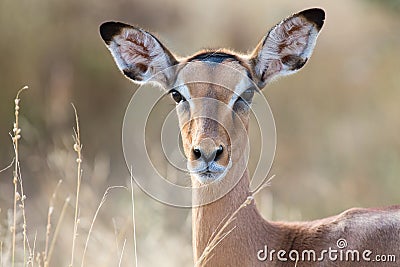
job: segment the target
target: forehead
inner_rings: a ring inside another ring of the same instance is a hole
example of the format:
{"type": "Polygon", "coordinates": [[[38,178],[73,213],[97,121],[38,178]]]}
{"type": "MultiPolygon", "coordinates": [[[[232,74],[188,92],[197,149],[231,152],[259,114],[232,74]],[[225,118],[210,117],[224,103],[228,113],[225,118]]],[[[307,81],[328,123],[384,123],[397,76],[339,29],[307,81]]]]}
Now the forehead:
{"type": "Polygon", "coordinates": [[[177,77],[177,84],[180,89],[187,92],[181,92],[181,93],[190,95],[190,98],[207,97],[217,98],[222,101],[228,101],[234,94],[238,95],[244,90],[252,86],[250,70],[245,60],[239,58],[235,55],[218,52],[203,52],[187,59],[185,63],[179,71],[177,77]]]}

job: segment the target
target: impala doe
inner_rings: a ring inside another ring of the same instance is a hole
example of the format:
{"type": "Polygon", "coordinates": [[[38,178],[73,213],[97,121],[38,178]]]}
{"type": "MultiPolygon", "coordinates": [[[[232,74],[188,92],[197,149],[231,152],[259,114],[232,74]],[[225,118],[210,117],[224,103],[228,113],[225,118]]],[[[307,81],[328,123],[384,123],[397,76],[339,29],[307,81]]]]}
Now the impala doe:
{"type": "MultiPolygon", "coordinates": [[[[194,261],[197,262],[213,234],[224,219],[238,209],[250,194],[250,179],[243,153],[242,141],[247,135],[251,104],[254,93],[260,91],[271,81],[278,77],[294,73],[301,69],[309,59],[315,46],[318,35],[324,23],[325,13],[322,9],[315,8],[302,11],[287,18],[272,28],[249,55],[240,54],[224,49],[201,51],[189,57],[179,58],[172,53],[152,34],[140,28],[117,22],[107,22],[101,25],[100,32],[118,67],[124,75],[136,83],[145,83],[156,74],[162,72],[155,81],[164,88],[174,88],[169,92],[176,103],[185,154],[193,186],[212,184],[217,188],[233,185],[233,189],[219,199],[211,203],[193,208],[192,212],[194,261]],[[208,75],[210,80],[216,83],[186,83],[198,75],[208,75]],[[230,81],[233,91],[218,85],[218,79],[230,81]],[[230,108],[222,111],[207,99],[216,100],[230,108]],[[234,133],[239,124],[244,124],[246,136],[234,133]],[[231,75],[223,71],[223,66],[236,70],[241,75],[231,75]],[[248,77],[253,83],[245,83],[242,77],[248,77]]],[[[242,209],[237,214],[233,225],[237,227],[213,249],[213,255],[202,266],[296,266],[369,266],[400,266],[400,206],[374,209],[353,208],[335,216],[314,221],[289,223],[285,222],[274,222],[263,219],[253,201],[249,206],[242,209]],[[360,259],[329,258],[329,249],[339,252],[337,240],[347,241],[347,247],[341,253],[360,251],[360,259]],[[289,257],[290,251],[296,251],[300,254],[315,252],[315,256],[307,259],[289,257]],[[398,262],[377,262],[375,255],[392,255],[398,262]],[[363,251],[370,251],[368,259],[361,258],[363,251]],[[266,245],[271,251],[265,251],[266,245]]],[[[193,199],[206,198],[208,193],[213,195],[212,191],[205,191],[203,195],[193,195],[193,199]]]]}

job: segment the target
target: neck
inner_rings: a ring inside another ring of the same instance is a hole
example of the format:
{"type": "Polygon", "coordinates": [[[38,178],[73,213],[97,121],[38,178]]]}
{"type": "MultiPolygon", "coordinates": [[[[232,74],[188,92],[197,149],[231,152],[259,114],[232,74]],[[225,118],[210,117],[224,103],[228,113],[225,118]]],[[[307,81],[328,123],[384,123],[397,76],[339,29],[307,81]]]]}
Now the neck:
{"type": "MultiPolygon", "coordinates": [[[[234,257],[237,257],[237,262],[243,264],[245,258],[256,258],[256,250],[252,252],[247,251],[245,256],[238,248],[243,247],[234,244],[259,244],[261,249],[269,232],[273,232],[272,226],[260,216],[253,201],[251,204],[243,208],[236,214],[235,219],[226,229],[225,232],[235,227],[235,229],[225,238],[221,241],[211,254],[218,254],[218,257],[213,257],[207,262],[208,266],[227,266],[223,264],[235,262],[234,257]]],[[[192,214],[193,247],[195,263],[199,259],[211,238],[219,229],[226,219],[234,213],[246,199],[250,195],[249,184],[249,175],[247,169],[246,170],[233,189],[224,196],[216,201],[209,204],[194,208],[192,214]]],[[[234,170],[232,170],[222,179],[225,181],[235,181],[234,170]]],[[[199,197],[194,195],[194,198],[199,197]]]]}

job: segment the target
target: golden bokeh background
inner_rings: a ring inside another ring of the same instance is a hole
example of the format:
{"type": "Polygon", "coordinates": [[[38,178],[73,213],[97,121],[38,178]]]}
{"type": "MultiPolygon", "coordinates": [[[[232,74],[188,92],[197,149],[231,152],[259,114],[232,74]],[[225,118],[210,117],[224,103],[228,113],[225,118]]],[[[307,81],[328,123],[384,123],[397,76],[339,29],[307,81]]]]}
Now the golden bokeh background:
{"type": "MultiPolygon", "coordinates": [[[[400,3],[396,0],[317,0],[223,1],[125,0],[104,1],[84,0],[55,1],[1,0],[0,8],[0,170],[14,159],[9,132],[12,128],[14,97],[19,88],[26,84],[31,88],[21,95],[21,118],[22,137],[20,151],[22,176],[24,181],[29,236],[32,241],[36,232],[38,252],[43,250],[49,199],[59,179],[64,180],[57,195],[53,217],[53,230],[65,198],[71,195],[71,204],[67,211],[55,249],[52,266],[65,266],[69,263],[72,235],[73,206],[75,199],[76,167],[72,136],[74,123],[73,102],[77,108],[80,119],[84,160],[78,244],[76,265],[80,264],[85,239],[93,216],[106,188],[111,185],[129,185],[129,174],[124,162],[121,141],[121,132],[124,112],[137,87],[119,73],[97,30],[103,21],[114,20],[138,25],[156,33],[166,46],[179,55],[189,55],[203,48],[225,47],[244,52],[252,50],[273,25],[291,14],[306,8],[317,6],[325,9],[327,18],[312,58],[301,72],[273,83],[263,91],[274,113],[278,139],[276,156],[271,173],[277,175],[271,186],[262,192],[257,200],[264,217],[275,220],[309,220],[332,215],[354,206],[373,207],[400,203],[400,3]]],[[[191,266],[191,210],[169,207],[157,202],[135,188],[138,255],[139,266],[191,266]]],[[[125,238],[126,242],[121,266],[132,266],[133,252],[130,195],[128,191],[115,189],[111,192],[95,223],[86,258],[86,266],[112,266],[118,263],[125,238]]],[[[9,214],[13,201],[12,170],[0,172],[0,239],[3,243],[4,260],[9,258],[9,214]]]]}

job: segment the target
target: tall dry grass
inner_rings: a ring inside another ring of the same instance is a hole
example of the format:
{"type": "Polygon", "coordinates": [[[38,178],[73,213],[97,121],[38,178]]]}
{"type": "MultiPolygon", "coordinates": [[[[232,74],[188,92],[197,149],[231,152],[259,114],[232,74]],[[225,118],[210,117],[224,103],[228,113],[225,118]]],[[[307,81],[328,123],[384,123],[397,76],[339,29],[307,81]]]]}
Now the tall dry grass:
{"type": "MultiPolygon", "coordinates": [[[[91,221],[103,193],[110,184],[122,184],[129,188],[129,176],[123,168],[123,158],[120,147],[120,119],[134,88],[119,75],[98,35],[97,28],[104,20],[120,20],[152,30],[174,51],[181,55],[188,55],[204,47],[230,47],[239,51],[251,50],[267,30],[286,15],[311,6],[319,6],[326,9],[328,17],[314,54],[307,67],[299,74],[277,82],[264,91],[271,105],[277,123],[278,147],[272,172],[278,175],[273,188],[258,195],[260,210],[265,217],[274,220],[309,220],[332,215],[353,206],[373,207],[399,203],[400,170],[399,113],[399,36],[395,30],[399,28],[399,16],[367,1],[311,1],[307,2],[284,0],[241,2],[207,0],[203,2],[181,1],[131,1],[119,0],[111,2],[87,1],[38,1],[0,1],[0,47],[5,51],[0,62],[1,84],[0,97],[0,170],[0,178],[0,266],[10,266],[13,217],[17,220],[15,255],[18,265],[23,257],[23,218],[17,205],[17,217],[13,216],[13,167],[4,167],[11,162],[13,150],[7,135],[13,112],[14,89],[9,91],[23,78],[30,83],[29,101],[23,103],[26,117],[20,117],[23,134],[19,147],[26,198],[27,234],[34,252],[45,251],[49,207],[51,211],[47,258],[51,257],[50,266],[68,266],[71,260],[76,182],[76,153],[73,148],[70,102],[76,103],[81,115],[84,155],[82,166],[84,170],[80,199],[80,227],[76,238],[75,265],[79,265],[91,221]],[[62,182],[52,204],[49,199],[61,178],[62,182]],[[210,12],[201,12],[204,5],[214,6],[210,12]]],[[[139,265],[144,266],[189,266],[191,262],[190,212],[166,207],[149,199],[139,191],[135,191],[136,201],[139,265]],[[147,252],[156,250],[157,257],[147,252]]],[[[131,265],[128,251],[133,251],[132,224],[126,214],[130,196],[123,191],[111,191],[96,220],[85,258],[88,266],[118,266],[126,235],[122,265],[131,265]]],[[[383,5],[394,1],[375,1],[383,5]]]]}
{"type": "MultiPolygon", "coordinates": [[[[129,186],[109,186],[105,191],[97,207],[90,224],[81,225],[82,210],[89,212],[86,208],[82,208],[80,201],[82,185],[87,191],[87,187],[83,181],[83,156],[78,113],[74,105],[72,105],[75,116],[75,125],[73,129],[72,148],[76,155],[76,181],[75,186],[76,190],[74,196],[67,195],[63,200],[63,205],[57,205],[60,191],[63,185],[63,180],[59,180],[49,198],[47,216],[42,220],[45,221],[43,242],[38,242],[39,237],[33,225],[30,226],[27,214],[35,211],[26,208],[30,198],[24,192],[24,181],[21,170],[23,168],[20,163],[21,157],[19,149],[19,143],[22,137],[22,130],[20,124],[21,101],[20,94],[29,87],[24,86],[17,94],[14,101],[14,110],[15,120],[10,134],[14,153],[14,158],[11,164],[0,171],[0,174],[12,168],[12,181],[14,192],[13,204],[8,211],[8,218],[5,230],[0,223],[0,267],[17,266],[29,267],[70,266],[122,266],[124,259],[124,253],[128,247],[133,249],[126,258],[124,262],[133,262],[137,267],[135,216],[133,178],[129,179],[129,186]],[[132,207],[131,219],[127,215],[124,226],[120,229],[113,217],[114,229],[111,230],[100,227],[101,234],[106,236],[106,242],[110,244],[106,261],[100,260],[102,264],[93,261],[93,251],[90,255],[92,259],[88,260],[87,252],[91,245],[90,242],[93,237],[99,238],[98,233],[94,234],[96,220],[111,191],[121,190],[129,194],[132,207]],[[59,237],[65,238],[68,226],[72,226],[72,235],[69,249],[70,259],[68,264],[66,255],[68,250],[64,250],[66,242],[59,237]],[[59,210],[57,218],[53,215],[58,208],[59,210]],[[55,260],[54,255],[63,256],[55,260]],[[122,247],[118,246],[122,239],[122,247]],[[85,235],[86,239],[78,238],[85,235]],[[80,255],[77,251],[83,251],[80,255]]],[[[83,197],[84,202],[89,200],[83,197]]]]}

